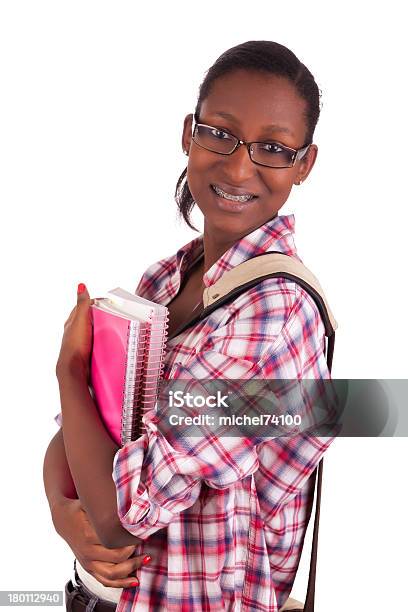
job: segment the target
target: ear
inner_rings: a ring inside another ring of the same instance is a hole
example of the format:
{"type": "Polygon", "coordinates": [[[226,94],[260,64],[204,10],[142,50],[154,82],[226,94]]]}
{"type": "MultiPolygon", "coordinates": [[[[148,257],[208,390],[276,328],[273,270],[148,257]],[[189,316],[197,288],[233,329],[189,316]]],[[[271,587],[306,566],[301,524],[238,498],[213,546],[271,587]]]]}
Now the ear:
{"type": "Polygon", "coordinates": [[[184,121],[182,139],[182,149],[188,153],[190,149],[192,137],[192,130],[193,114],[189,114],[185,117],[184,121]]]}
{"type": "Polygon", "coordinates": [[[318,152],[318,148],[316,144],[311,144],[305,156],[298,164],[295,182],[297,184],[303,183],[311,171],[315,163],[317,156],[318,152]]]}

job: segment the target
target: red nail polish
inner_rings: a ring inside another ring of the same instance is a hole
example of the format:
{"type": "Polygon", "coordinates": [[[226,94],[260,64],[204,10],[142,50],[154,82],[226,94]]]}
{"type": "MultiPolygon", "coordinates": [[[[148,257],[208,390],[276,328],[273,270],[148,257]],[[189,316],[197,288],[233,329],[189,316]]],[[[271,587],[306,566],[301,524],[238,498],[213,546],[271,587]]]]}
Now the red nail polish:
{"type": "Polygon", "coordinates": [[[85,284],[81,283],[78,284],[77,293],[80,294],[84,292],[86,288],[85,284]]]}
{"type": "Polygon", "coordinates": [[[131,583],[131,587],[135,587],[139,586],[140,582],[139,584],[139,581],[136,581],[131,583]]]}
{"type": "Polygon", "coordinates": [[[144,557],[142,561],[143,564],[148,564],[151,560],[151,556],[148,555],[144,557]]]}

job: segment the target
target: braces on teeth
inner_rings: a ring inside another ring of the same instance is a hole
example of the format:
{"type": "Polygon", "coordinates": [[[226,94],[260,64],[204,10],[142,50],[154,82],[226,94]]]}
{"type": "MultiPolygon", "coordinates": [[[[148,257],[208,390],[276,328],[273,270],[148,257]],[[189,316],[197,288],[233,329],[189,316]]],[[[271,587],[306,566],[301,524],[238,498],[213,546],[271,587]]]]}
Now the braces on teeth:
{"type": "Polygon", "coordinates": [[[219,195],[225,198],[226,199],[236,201],[243,202],[247,201],[253,197],[252,195],[232,195],[225,192],[221,189],[216,186],[213,186],[214,191],[219,195]]]}

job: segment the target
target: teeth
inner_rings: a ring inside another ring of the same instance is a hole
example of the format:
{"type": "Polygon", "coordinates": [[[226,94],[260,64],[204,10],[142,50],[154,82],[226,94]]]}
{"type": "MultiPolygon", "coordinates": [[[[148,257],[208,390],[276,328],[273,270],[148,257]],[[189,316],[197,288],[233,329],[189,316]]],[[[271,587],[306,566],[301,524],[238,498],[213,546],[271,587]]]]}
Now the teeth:
{"type": "Polygon", "coordinates": [[[245,202],[253,198],[253,196],[251,195],[235,195],[229,194],[218,187],[214,185],[212,186],[217,195],[218,195],[228,200],[230,200],[240,202],[245,202]]]}

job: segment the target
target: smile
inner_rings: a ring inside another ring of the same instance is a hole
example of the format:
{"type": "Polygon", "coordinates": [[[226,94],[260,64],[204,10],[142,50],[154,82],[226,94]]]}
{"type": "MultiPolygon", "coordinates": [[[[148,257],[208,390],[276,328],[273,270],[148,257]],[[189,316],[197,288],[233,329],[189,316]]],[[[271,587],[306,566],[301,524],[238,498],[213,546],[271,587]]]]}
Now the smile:
{"type": "Polygon", "coordinates": [[[242,203],[244,203],[256,197],[255,195],[249,194],[236,195],[230,194],[226,192],[217,186],[215,185],[211,185],[211,187],[216,194],[221,197],[227,200],[234,201],[242,203]]]}

